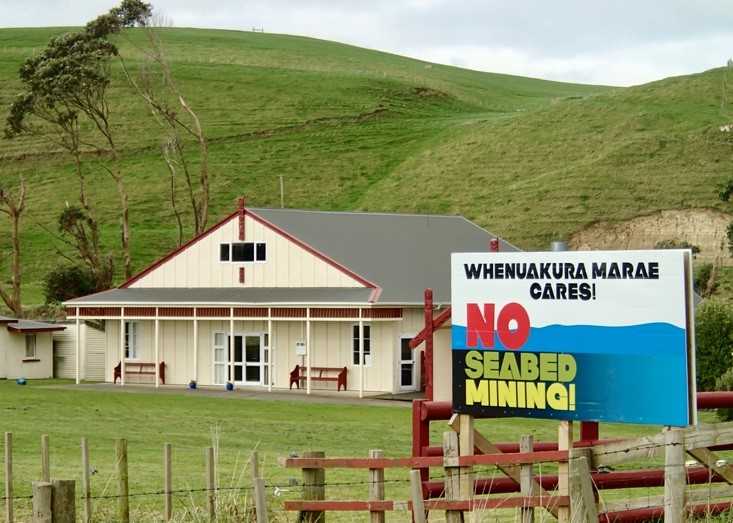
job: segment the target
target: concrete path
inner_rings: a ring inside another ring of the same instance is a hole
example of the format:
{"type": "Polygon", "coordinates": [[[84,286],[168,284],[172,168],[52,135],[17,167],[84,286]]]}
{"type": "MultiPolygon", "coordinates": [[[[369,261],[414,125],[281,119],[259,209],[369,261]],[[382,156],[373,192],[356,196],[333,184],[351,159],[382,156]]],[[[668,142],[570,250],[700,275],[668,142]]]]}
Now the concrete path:
{"type": "Polygon", "coordinates": [[[83,383],[79,385],[72,384],[46,385],[42,388],[62,390],[85,390],[114,393],[159,394],[188,396],[211,397],[226,399],[242,399],[274,401],[299,401],[317,403],[379,406],[411,408],[411,401],[395,401],[396,397],[385,399],[384,394],[373,394],[367,395],[362,399],[358,398],[358,393],[347,391],[340,392],[317,390],[308,395],[302,390],[273,389],[272,393],[261,387],[240,387],[231,392],[225,390],[221,387],[200,387],[195,390],[191,390],[184,386],[168,385],[160,386],[157,390],[153,385],[141,384],[128,384],[123,387],[109,383],[83,383]]]}

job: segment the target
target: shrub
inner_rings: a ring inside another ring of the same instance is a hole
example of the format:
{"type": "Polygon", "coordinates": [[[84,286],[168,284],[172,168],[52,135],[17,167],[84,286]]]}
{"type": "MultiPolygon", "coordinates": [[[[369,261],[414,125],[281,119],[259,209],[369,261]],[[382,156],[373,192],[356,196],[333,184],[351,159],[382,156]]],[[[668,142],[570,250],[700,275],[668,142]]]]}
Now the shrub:
{"type": "Polygon", "coordinates": [[[733,349],[733,312],[730,307],[719,303],[710,302],[704,305],[698,310],[696,317],[696,355],[697,377],[697,388],[702,391],[713,390],[716,384],[716,379],[733,365],[733,358],[730,353],[733,349]]]}
{"type": "Polygon", "coordinates": [[[699,247],[688,242],[684,240],[669,239],[658,241],[655,245],[655,249],[690,249],[693,255],[697,254],[701,251],[699,247]]]}
{"type": "Polygon", "coordinates": [[[74,266],[60,266],[55,269],[46,275],[44,282],[44,295],[47,303],[56,303],[92,293],[96,290],[94,278],[90,271],[84,267],[74,266]]]}
{"type": "Polygon", "coordinates": [[[718,285],[717,278],[717,272],[711,262],[695,266],[693,280],[694,288],[697,293],[704,297],[708,297],[714,293],[718,285]]]}
{"type": "MultiPolygon", "coordinates": [[[[733,367],[731,367],[716,380],[715,387],[716,390],[727,391],[733,391],[733,367]]],[[[733,421],[733,408],[722,408],[717,410],[717,415],[721,421],[733,421]]]]}

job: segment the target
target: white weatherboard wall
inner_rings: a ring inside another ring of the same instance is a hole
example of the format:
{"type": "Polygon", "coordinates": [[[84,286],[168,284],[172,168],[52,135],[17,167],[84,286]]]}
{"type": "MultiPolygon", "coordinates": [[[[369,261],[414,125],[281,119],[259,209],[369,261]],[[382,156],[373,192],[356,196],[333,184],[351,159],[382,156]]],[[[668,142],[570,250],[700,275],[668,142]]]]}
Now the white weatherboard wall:
{"type": "Polygon", "coordinates": [[[213,287],[364,287],[359,282],[270,228],[263,225],[250,216],[245,217],[245,241],[265,242],[267,246],[267,261],[254,263],[219,262],[220,243],[238,242],[239,218],[235,216],[219,228],[200,239],[132,284],[131,288],[148,287],[160,288],[213,287]],[[245,267],[245,284],[239,283],[239,267],[245,267]]]}
{"type": "MultiPolygon", "coordinates": [[[[352,323],[314,321],[311,325],[311,366],[347,367],[348,390],[359,391],[359,367],[352,364],[352,323]]],[[[399,321],[371,322],[372,365],[364,368],[364,390],[368,392],[392,392],[398,390],[396,383],[396,352],[401,329],[399,321]]],[[[160,320],[159,358],[166,363],[166,384],[187,384],[193,377],[194,359],[193,320],[160,320]]],[[[295,342],[305,340],[305,323],[301,321],[273,321],[272,353],[275,368],[273,386],[286,389],[289,384],[289,373],[303,360],[295,354],[295,342]]],[[[198,383],[202,385],[213,385],[213,344],[215,332],[230,333],[230,320],[198,320],[198,383]]],[[[105,381],[112,381],[112,369],[120,362],[119,350],[120,320],[107,320],[105,331],[107,350],[106,358],[105,381]]],[[[137,351],[139,361],[154,362],[154,320],[137,320],[137,351]]],[[[267,321],[234,320],[234,334],[254,334],[267,332],[267,321]]],[[[132,372],[125,377],[128,383],[154,383],[154,376],[137,376],[132,372]]],[[[313,380],[312,389],[336,389],[335,383],[318,382],[313,380]]]]}
{"type": "Polygon", "coordinates": [[[25,359],[26,335],[19,333],[10,333],[3,325],[0,329],[0,377],[11,379],[22,377],[30,379],[52,378],[53,369],[52,348],[52,340],[51,333],[36,333],[36,357],[33,361],[25,359]]]}
{"type": "MultiPolygon", "coordinates": [[[[95,328],[81,321],[80,328],[80,360],[81,366],[80,373],[81,379],[89,381],[105,381],[105,347],[106,339],[104,331],[95,328]]],[[[76,323],[67,323],[65,330],[53,333],[54,362],[54,377],[60,378],[75,379],[76,375],[76,323]]]]}

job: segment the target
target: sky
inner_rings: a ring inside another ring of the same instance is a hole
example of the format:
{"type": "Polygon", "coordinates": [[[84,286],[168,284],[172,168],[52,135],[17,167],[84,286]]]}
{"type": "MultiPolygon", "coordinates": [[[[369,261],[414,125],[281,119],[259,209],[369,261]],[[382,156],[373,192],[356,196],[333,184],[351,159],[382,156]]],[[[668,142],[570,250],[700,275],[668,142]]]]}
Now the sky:
{"type": "MultiPolygon", "coordinates": [[[[429,61],[480,70],[574,82],[625,86],[643,83],[674,75],[693,73],[724,65],[733,55],[733,0],[337,0],[152,0],[153,6],[176,26],[249,30],[253,27],[262,28],[267,32],[311,36],[409,56],[429,61]]],[[[0,0],[0,27],[80,25],[116,4],[113,0],[0,0]]]]}

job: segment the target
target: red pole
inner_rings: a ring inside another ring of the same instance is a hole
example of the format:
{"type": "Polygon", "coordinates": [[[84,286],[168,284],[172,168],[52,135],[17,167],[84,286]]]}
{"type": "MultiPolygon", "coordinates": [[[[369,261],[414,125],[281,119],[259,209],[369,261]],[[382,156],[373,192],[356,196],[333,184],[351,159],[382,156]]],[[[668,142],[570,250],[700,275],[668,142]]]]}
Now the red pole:
{"type": "Polygon", "coordinates": [[[426,381],[426,400],[433,401],[433,313],[433,293],[431,289],[426,289],[424,293],[424,311],[425,335],[425,356],[427,380],[426,381]]]}

